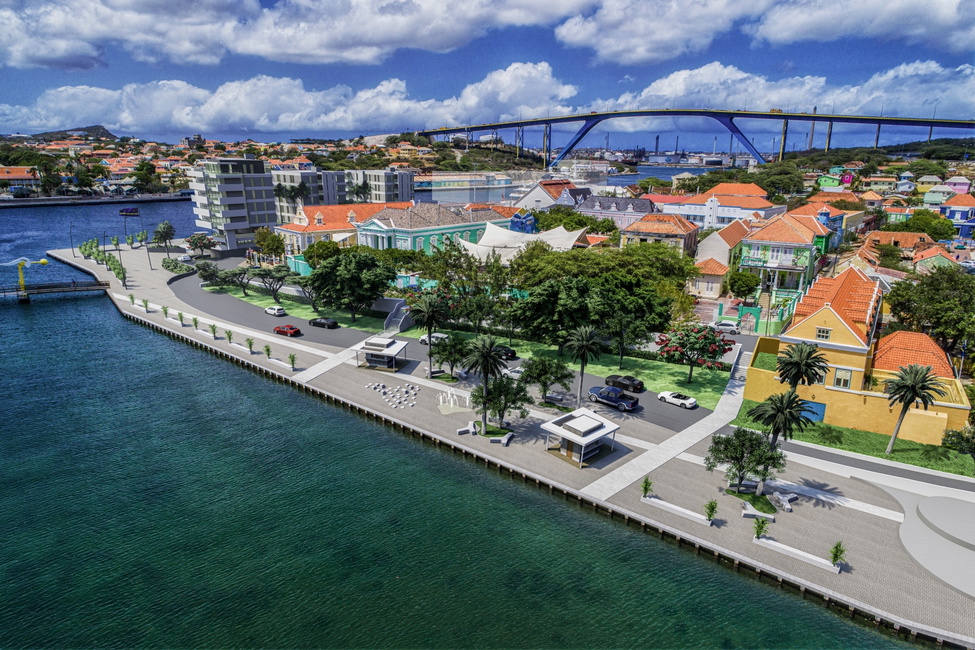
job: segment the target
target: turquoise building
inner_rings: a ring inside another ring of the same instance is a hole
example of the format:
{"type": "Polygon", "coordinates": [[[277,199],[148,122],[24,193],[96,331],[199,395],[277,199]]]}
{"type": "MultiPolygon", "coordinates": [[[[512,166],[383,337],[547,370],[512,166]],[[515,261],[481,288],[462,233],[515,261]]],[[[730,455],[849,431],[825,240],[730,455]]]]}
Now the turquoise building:
{"type": "Polygon", "coordinates": [[[489,208],[481,207],[451,206],[429,203],[419,203],[404,209],[392,208],[383,209],[361,224],[356,225],[358,245],[379,249],[422,250],[429,254],[447,239],[460,240],[476,243],[484,233],[487,223],[492,223],[502,228],[509,229],[511,217],[489,208]]]}

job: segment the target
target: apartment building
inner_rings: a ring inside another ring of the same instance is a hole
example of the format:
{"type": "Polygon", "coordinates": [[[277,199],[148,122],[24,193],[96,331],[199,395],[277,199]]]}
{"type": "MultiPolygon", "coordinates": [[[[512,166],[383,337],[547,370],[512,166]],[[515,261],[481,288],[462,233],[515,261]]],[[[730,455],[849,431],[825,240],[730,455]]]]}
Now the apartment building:
{"type": "Polygon", "coordinates": [[[361,170],[345,170],[346,193],[351,201],[356,198],[372,203],[382,203],[414,200],[413,171],[361,170]],[[368,196],[360,197],[354,197],[352,191],[356,187],[360,187],[367,183],[369,191],[368,196]]]}
{"type": "Polygon", "coordinates": [[[189,188],[193,190],[193,209],[198,227],[211,229],[218,244],[216,251],[237,251],[253,246],[255,231],[261,227],[273,228],[277,222],[272,177],[264,162],[250,158],[219,158],[206,160],[186,173],[190,180],[189,188]]]}

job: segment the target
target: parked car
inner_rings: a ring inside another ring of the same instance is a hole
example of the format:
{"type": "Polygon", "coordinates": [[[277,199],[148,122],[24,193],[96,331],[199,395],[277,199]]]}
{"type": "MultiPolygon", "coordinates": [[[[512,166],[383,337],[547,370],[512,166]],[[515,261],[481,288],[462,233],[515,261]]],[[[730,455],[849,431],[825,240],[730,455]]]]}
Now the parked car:
{"type": "Polygon", "coordinates": [[[632,392],[640,392],[644,390],[644,383],[640,380],[631,376],[609,375],[605,380],[605,384],[608,386],[614,386],[632,392]]]}
{"type": "Polygon", "coordinates": [[[505,367],[501,372],[502,376],[511,378],[516,380],[520,380],[524,372],[523,368],[519,367],[511,368],[505,367]]]}
{"type": "Polygon", "coordinates": [[[671,391],[666,391],[658,393],[658,399],[663,402],[674,404],[686,409],[696,408],[697,404],[696,399],[687,395],[671,391]]]}
{"type": "Polygon", "coordinates": [[[708,326],[717,332],[722,333],[736,335],[740,332],[739,328],[735,323],[728,321],[709,322],[708,326]]]}
{"type": "Polygon", "coordinates": [[[291,337],[295,336],[299,336],[301,333],[300,329],[293,325],[287,324],[289,325],[280,326],[273,328],[274,333],[277,334],[291,337]]]}
{"type": "Polygon", "coordinates": [[[339,326],[338,322],[334,319],[325,317],[320,317],[309,320],[309,325],[316,327],[320,327],[330,329],[338,328],[339,326]]]}
{"type": "Polygon", "coordinates": [[[189,255],[185,254],[181,254],[176,257],[176,261],[183,263],[189,263],[193,261],[193,258],[189,255]]]}
{"type": "Polygon", "coordinates": [[[420,344],[425,345],[435,344],[439,342],[447,340],[450,336],[448,334],[440,333],[433,333],[430,338],[425,334],[420,337],[419,342],[420,344]]]}
{"type": "Polygon", "coordinates": [[[628,395],[621,389],[616,387],[597,387],[589,388],[589,400],[592,402],[599,402],[616,408],[620,411],[631,411],[637,406],[639,401],[636,397],[628,395]]]}
{"type": "Polygon", "coordinates": [[[502,359],[507,360],[512,360],[518,358],[517,354],[515,350],[507,346],[501,345],[496,345],[495,349],[499,351],[502,359]]]}
{"type": "Polygon", "coordinates": [[[287,315],[285,310],[282,306],[278,305],[273,305],[264,309],[265,313],[274,316],[283,316],[287,315]]]}

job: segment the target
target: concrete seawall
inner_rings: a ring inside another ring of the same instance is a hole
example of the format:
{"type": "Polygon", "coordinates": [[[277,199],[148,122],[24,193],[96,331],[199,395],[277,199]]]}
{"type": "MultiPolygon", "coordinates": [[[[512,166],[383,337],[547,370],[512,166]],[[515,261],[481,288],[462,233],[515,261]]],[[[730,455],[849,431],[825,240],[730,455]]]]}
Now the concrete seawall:
{"type": "MultiPolygon", "coordinates": [[[[750,577],[775,585],[805,599],[820,603],[832,610],[865,625],[871,625],[902,640],[950,647],[975,648],[975,639],[931,627],[893,615],[873,606],[761,562],[670,525],[591,496],[579,490],[462,444],[452,432],[439,433],[422,428],[396,417],[382,413],[338,392],[340,387],[321,388],[295,379],[287,373],[259,362],[236,355],[209,342],[184,334],[178,322],[164,319],[161,323],[133,309],[129,303],[110,294],[113,302],[123,317],[197,348],[209,351],[216,356],[280,382],[327,402],[389,426],[395,430],[458,454],[506,477],[527,483],[576,503],[581,507],[663,539],[750,577]]],[[[49,256],[96,277],[93,270],[71,259],[49,252],[49,256]]]]}

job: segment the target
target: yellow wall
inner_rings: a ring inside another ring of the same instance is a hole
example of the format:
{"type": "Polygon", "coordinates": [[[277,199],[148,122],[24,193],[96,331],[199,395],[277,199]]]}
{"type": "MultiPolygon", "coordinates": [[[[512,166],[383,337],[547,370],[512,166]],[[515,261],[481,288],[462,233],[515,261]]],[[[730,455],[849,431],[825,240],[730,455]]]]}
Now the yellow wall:
{"type": "MultiPolygon", "coordinates": [[[[816,337],[816,328],[827,328],[831,330],[831,336],[828,343],[850,346],[857,346],[865,349],[863,354],[867,353],[863,342],[853,334],[843,320],[838,317],[830,308],[823,308],[803,320],[787,332],[787,336],[803,339],[813,343],[820,343],[816,337]]],[[[823,348],[823,352],[828,354],[834,351],[823,348]]],[[[862,364],[847,364],[850,365],[858,365],[862,368],[862,364]]]]}

